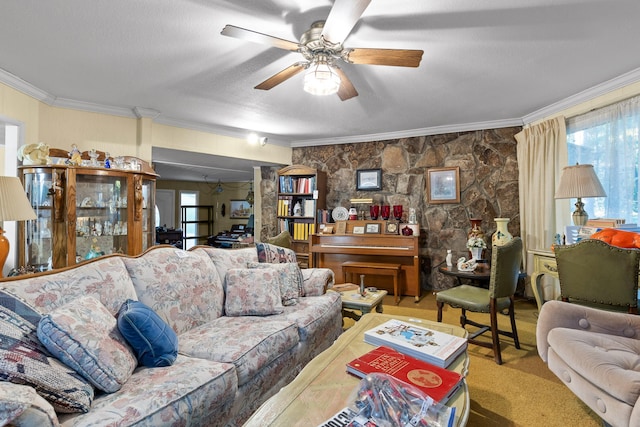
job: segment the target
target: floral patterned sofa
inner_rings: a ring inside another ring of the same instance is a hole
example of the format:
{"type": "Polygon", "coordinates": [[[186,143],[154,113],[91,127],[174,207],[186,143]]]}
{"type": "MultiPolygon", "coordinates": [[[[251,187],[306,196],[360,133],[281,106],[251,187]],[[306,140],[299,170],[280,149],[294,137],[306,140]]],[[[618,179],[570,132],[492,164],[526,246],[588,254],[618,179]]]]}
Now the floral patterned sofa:
{"type": "MultiPolygon", "coordinates": [[[[1,351],[0,374],[0,425],[77,426],[240,426],[259,405],[292,380],[306,363],[333,343],[342,331],[341,304],[338,293],[324,291],[333,284],[333,273],[326,269],[298,269],[293,251],[265,244],[254,247],[230,250],[201,246],[185,251],[167,246],[156,246],[137,257],[109,255],[62,270],[1,280],[0,290],[3,294],[0,315],[3,331],[19,326],[26,330],[29,317],[43,315],[42,320],[89,300],[94,304],[88,309],[99,325],[87,326],[74,319],[72,335],[81,330],[90,336],[98,329],[106,329],[115,345],[127,349],[112,326],[117,313],[127,300],[136,300],[151,308],[177,335],[178,354],[172,365],[158,367],[134,366],[126,373],[126,361],[117,364],[116,352],[104,352],[107,368],[100,372],[105,375],[120,374],[123,379],[116,392],[106,392],[93,387],[61,385],[64,390],[44,391],[9,379],[4,369],[12,366],[20,371],[31,362],[65,371],[66,380],[78,382],[83,378],[49,355],[22,360],[25,354],[31,356],[37,343],[23,343],[1,351]],[[85,401],[78,407],[68,407],[65,394],[74,391],[85,401]],[[95,305],[103,306],[108,320],[99,320],[95,305]],[[285,290],[282,283],[291,279],[299,291],[291,293],[291,282],[285,290]]],[[[94,337],[87,341],[102,341],[94,337]]]]}

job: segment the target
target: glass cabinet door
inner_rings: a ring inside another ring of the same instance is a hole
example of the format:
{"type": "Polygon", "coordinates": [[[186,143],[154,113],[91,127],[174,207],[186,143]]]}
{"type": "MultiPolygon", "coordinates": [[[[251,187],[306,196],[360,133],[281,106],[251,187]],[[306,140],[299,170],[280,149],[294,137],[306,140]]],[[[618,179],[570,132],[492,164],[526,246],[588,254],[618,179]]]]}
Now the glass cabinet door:
{"type": "Polygon", "coordinates": [[[78,261],[92,258],[111,253],[128,253],[128,196],[127,181],[126,177],[106,175],[93,175],[77,174],[76,179],[76,222],[75,226],[76,242],[76,257],[78,261]]]}
{"type": "Polygon", "coordinates": [[[25,225],[23,237],[25,250],[24,255],[25,259],[20,261],[24,266],[28,266],[36,271],[43,271],[51,269],[52,262],[53,234],[52,201],[49,193],[52,185],[52,171],[48,170],[44,171],[35,169],[31,172],[24,174],[24,186],[29,200],[37,218],[34,220],[25,221],[25,225]]]}
{"type": "Polygon", "coordinates": [[[146,250],[155,244],[155,197],[154,199],[155,191],[155,180],[143,180],[142,183],[142,251],[146,250]]]}

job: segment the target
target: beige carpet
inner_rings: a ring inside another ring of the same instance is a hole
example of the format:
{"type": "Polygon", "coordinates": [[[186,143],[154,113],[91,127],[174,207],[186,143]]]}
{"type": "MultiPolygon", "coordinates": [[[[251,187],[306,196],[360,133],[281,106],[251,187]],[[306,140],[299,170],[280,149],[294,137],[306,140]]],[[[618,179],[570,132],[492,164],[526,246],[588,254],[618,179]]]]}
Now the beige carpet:
{"type": "MultiPolygon", "coordinates": [[[[537,354],[535,332],[537,316],[537,307],[533,301],[520,300],[516,301],[516,320],[520,339],[521,349],[516,349],[511,338],[501,337],[503,365],[495,364],[491,350],[487,348],[469,345],[470,365],[467,380],[470,392],[471,408],[468,426],[475,427],[535,426],[558,427],[578,426],[585,427],[602,425],[601,420],[568,389],[560,381],[546,366],[537,354]]],[[[403,297],[399,305],[395,306],[392,295],[384,298],[384,313],[402,315],[432,320],[436,320],[437,309],[434,294],[428,293],[416,304],[413,297],[403,297]]],[[[460,310],[445,306],[443,322],[459,325],[460,310]]],[[[482,322],[488,322],[488,314],[469,313],[467,317],[482,322]]],[[[508,316],[499,315],[499,321],[502,329],[509,329],[508,316]]],[[[346,326],[350,325],[351,319],[345,319],[346,326]]]]}

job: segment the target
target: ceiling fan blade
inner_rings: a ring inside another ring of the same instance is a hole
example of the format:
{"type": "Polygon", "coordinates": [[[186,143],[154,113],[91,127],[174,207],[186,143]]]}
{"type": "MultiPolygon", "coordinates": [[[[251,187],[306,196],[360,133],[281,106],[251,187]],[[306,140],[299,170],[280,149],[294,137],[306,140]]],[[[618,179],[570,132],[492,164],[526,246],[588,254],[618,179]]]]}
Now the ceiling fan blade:
{"type": "Polygon", "coordinates": [[[358,93],[350,80],[341,68],[335,67],[335,70],[339,76],[341,80],[340,87],[338,91],[338,95],[343,102],[353,97],[358,96],[358,93]]]}
{"type": "Polygon", "coordinates": [[[336,0],[326,20],[322,33],[322,37],[327,41],[333,44],[342,43],[349,34],[372,0],[336,0]]]}
{"type": "Polygon", "coordinates": [[[347,50],[343,55],[345,61],[357,64],[386,65],[393,66],[418,67],[422,58],[423,50],[389,49],[378,49],[356,48],[347,50]]]}
{"type": "Polygon", "coordinates": [[[221,32],[221,34],[227,36],[258,43],[270,45],[284,50],[297,51],[299,47],[298,43],[287,40],[264,34],[254,31],[230,25],[226,25],[221,32]]]}
{"type": "Polygon", "coordinates": [[[298,62],[277,73],[261,83],[254,88],[256,89],[265,90],[269,90],[279,84],[294,76],[300,72],[305,69],[306,63],[302,62],[298,62]]]}

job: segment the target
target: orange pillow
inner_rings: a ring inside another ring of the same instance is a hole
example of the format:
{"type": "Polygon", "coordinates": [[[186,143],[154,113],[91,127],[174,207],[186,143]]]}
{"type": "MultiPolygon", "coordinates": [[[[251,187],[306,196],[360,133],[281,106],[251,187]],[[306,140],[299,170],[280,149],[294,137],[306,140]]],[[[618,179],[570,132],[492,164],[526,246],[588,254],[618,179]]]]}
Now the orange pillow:
{"type": "Polygon", "coordinates": [[[640,248],[640,233],[633,232],[610,228],[605,228],[593,234],[590,238],[601,240],[613,246],[624,248],[640,248]]]}

